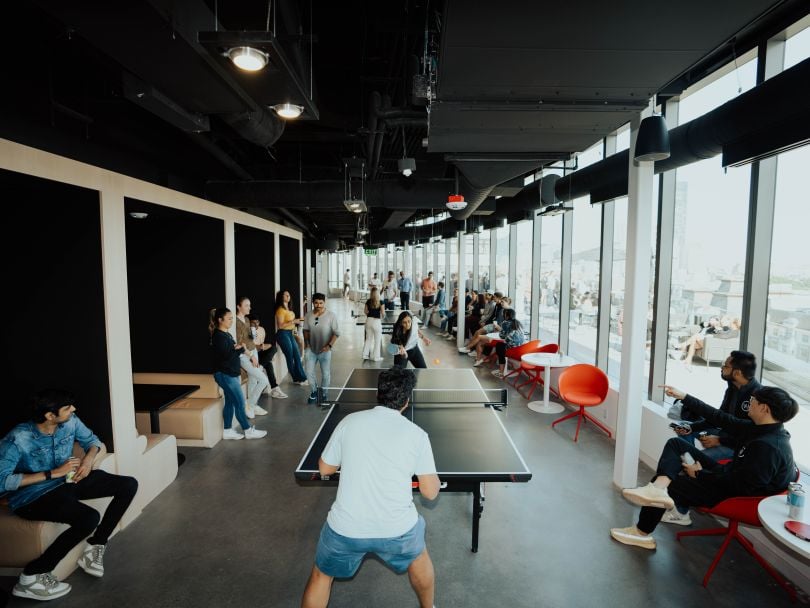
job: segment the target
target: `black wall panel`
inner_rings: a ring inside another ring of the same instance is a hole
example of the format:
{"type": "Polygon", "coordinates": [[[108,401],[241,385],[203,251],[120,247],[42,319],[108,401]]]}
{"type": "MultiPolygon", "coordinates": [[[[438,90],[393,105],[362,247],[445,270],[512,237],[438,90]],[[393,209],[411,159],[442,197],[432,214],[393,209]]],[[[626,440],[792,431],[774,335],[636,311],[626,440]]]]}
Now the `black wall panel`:
{"type": "Polygon", "coordinates": [[[274,328],[273,316],[274,317],[275,286],[274,264],[275,254],[273,233],[242,225],[236,223],[235,230],[236,297],[247,296],[251,301],[251,316],[259,318],[263,327],[270,333],[274,328]]]}
{"type": "Polygon", "coordinates": [[[211,367],[208,346],[208,313],[211,308],[225,305],[224,224],[221,220],[128,199],[126,203],[127,214],[126,223],[128,286],[133,372],[210,373],[211,367]],[[129,216],[130,211],[143,211],[149,214],[146,219],[135,219],[129,216]]]}
{"type": "Polygon", "coordinates": [[[0,170],[0,199],[3,203],[4,238],[0,240],[0,254],[5,262],[3,276],[8,309],[1,340],[2,366],[5,376],[3,404],[0,410],[0,435],[5,435],[16,423],[28,419],[27,397],[42,388],[63,388],[75,393],[77,414],[105,443],[111,452],[113,448],[103,288],[99,192],[0,170]]]}
{"type": "Polygon", "coordinates": [[[280,289],[289,291],[291,295],[291,308],[295,311],[298,316],[302,316],[302,312],[299,308],[299,304],[302,291],[302,282],[300,274],[299,240],[280,235],[279,239],[280,273],[280,289]]]}

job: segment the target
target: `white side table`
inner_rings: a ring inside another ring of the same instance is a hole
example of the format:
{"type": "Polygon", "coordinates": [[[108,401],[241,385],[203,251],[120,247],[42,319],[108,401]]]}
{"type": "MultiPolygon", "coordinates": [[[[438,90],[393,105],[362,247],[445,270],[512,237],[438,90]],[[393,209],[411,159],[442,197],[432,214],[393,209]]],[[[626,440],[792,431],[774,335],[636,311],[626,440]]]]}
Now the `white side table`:
{"type": "Polygon", "coordinates": [[[544,387],[543,391],[544,397],[544,401],[532,401],[528,403],[528,408],[537,413],[550,414],[556,414],[562,412],[565,408],[561,405],[549,403],[549,389],[551,368],[556,367],[567,367],[578,363],[573,357],[558,354],[546,353],[530,353],[522,356],[521,360],[529,364],[544,367],[544,387]]]}
{"type": "MultiPolygon", "coordinates": [[[[784,523],[790,519],[785,495],[775,495],[761,501],[758,506],[758,516],[764,528],[768,530],[777,541],[806,558],[810,558],[810,541],[803,540],[784,529],[784,523]]],[[[806,505],[803,523],[810,523],[810,510],[806,505]]]]}

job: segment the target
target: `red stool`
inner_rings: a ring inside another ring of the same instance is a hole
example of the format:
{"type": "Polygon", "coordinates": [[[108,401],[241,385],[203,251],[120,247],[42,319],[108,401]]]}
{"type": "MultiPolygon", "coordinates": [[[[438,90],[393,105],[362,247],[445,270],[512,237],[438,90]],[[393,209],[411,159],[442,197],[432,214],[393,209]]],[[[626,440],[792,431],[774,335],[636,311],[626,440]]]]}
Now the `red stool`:
{"type": "Polygon", "coordinates": [[[708,584],[709,580],[732,539],[736,539],[789,595],[792,602],[796,602],[796,591],[756,550],[750,541],[740,534],[738,527],[740,523],[756,527],[762,527],[757,511],[758,505],[766,496],[757,497],[735,497],[724,500],[713,507],[705,507],[697,508],[700,512],[728,519],[728,527],[722,527],[708,529],[679,532],[676,536],[678,540],[687,536],[710,536],[721,535],[725,537],[706,573],[702,583],[705,588],[708,584]]]}
{"type": "Polygon", "coordinates": [[[598,367],[588,364],[577,364],[567,368],[560,374],[558,382],[559,394],[566,401],[574,405],[578,406],[578,410],[561,417],[552,423],[552,428],[559,423],[574,417],[578,417],[578,422],[574,441],[577,441],[580,428],[583,421],[590,421],[612,438],[612,433],[608,428],[586,412],[585,408],[599,405],[604,402],[608,392],[609,384],[607,375],[598,367]]]}

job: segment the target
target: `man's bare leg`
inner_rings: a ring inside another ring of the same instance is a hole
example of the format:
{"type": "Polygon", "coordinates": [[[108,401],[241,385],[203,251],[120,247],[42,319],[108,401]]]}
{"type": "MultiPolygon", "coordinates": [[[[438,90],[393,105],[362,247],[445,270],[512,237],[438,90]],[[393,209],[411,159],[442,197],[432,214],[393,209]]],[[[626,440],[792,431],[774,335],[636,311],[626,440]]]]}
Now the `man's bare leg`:
{"type": "Polygon", "coordinates": [[[333,577],[327,575],[320,571],[314,564],[312,572],[304,592],[301,605],[302,608],[326,608],[329,601],[333,577]]]}
{"type": "Polygon", "coordinates": [[[420,608],[432,608],[434,599],[435,578],[433,565],[428,553],[427,548],[409,565],[408,572],[410,582],[415,592],[420,603],[420,608]]]}

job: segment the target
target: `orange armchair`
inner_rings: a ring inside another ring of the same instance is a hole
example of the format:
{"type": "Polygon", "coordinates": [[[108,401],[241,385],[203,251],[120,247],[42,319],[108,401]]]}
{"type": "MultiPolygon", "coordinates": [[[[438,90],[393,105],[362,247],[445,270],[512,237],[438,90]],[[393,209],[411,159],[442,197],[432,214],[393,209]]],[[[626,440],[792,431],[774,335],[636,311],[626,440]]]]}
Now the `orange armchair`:
{"type": "Polygon", "coordinates": [[[574,441],[577,441],[580,428],[583,421],[590,421],[603,431],[610,437],[613,437],[611,431],[587,412],[585,408],[599,405],[604,402],[608,392],[609,384],[607,375],[596,366],[588,364],[577,364],[567,368],[560,374],[558,382],[559,395],[566,401],[574,405],[578,406],[578,410],[563,416],[552,423],[552,427],[563,421],[577,416],[578,420],[574,441]]]}
{"type": "Polygon", "coordinates": [[[515,384],[518,378],[523,371],[521,365],[521,358],[523,354],[534,352],[539,348],[541,344],[540,340],[531,340],[519,346],[511,348],[506,350],[505,354],[507,362],[507,370],[510,359],[517,362],[517,367],[513,369],[504,375],[504,380],[515,375],[515,384]]]}

